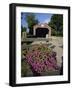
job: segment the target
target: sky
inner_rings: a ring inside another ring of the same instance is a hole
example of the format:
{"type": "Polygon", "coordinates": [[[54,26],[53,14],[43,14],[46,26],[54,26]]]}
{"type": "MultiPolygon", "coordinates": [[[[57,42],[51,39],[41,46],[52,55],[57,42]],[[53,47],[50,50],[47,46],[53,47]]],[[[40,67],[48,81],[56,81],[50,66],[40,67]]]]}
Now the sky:
{"type": "MultiPolygon", "coordinates": [[[[39,22],[40,23],[48,23],[50,21],[51,17],[53,14],[45,13],[34,13],[35,17],[39,22]]],[[[29,13],[24,13],[26,12],[23,13],[22,11],[21,15],[22,19],[21,20],[21,26],[22,26],[27,28],[27,32],[28,30],[29,32],[28,27],[27,23],[25,19],[25,15],[29,13]]]]}

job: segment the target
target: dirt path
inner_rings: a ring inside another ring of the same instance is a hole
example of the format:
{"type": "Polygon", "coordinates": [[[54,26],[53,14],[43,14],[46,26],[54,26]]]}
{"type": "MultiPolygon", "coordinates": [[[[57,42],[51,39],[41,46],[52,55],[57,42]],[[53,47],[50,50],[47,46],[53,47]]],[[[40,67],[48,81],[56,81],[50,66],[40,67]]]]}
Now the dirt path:
{"type": "Polygon", "coordinates": [[[57,63],[60,67],[61,66],[63,53],[63,38],[61,37],[52,37],[52,41],[49,42],[53,44],[51,45],[55,45],[54,51],[57,52],[57,63]]]}

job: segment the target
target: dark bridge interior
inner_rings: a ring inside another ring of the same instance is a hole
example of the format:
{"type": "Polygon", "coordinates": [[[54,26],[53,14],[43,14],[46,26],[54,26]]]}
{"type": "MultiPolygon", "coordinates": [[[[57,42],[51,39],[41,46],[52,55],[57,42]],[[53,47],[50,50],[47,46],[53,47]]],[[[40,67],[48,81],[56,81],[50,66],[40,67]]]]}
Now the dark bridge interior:
{"type": "Polygon", "coordinates": [[[36,37],[46,37],[46,34],[50,33],[48,32],[50,31],[46,28],[37,28],[36,31],[36,37]]]}

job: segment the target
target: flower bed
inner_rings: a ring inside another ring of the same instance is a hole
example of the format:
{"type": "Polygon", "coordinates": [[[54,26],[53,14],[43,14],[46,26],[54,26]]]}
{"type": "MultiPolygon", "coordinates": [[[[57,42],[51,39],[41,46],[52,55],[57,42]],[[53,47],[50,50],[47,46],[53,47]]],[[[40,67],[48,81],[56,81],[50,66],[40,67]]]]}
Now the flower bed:
{"type": "Polygon", "coordinates": [[[35,74],[35,72],[41,75],[43,72],[54,71],[58,70],[59,68],[57,64],[56,56],[56,52],[55,52],[51,49],[47,47],[49,46],[45,45],[35,45],[27,52],[26,57],[26,59],[28,63],[31,67],[32,71],[34,71],[35,74]]]}

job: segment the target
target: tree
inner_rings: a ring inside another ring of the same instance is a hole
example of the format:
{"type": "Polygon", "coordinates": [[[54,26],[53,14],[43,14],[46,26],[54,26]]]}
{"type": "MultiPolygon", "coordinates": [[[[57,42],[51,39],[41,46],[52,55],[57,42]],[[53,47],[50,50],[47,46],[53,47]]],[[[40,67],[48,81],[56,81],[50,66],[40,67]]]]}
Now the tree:
{"type": "Polygon", "coordinates": [[[36,19],[35,14],[29,13],[31,14],[27,13],[29,14],[26,14],[26,20],[28,25],[29,31],[29,32],[32,36],[33,32],[33,26],[37,24],[38,24],[38,20],[36,19]]]}
{"type": "Polygon", "coordinates": [[[26,27],[21,26],[21,30],[22,32],[26,32],[26,27]]]}
{"type": "Polygon", "coordinates": [[[26,30],[26,27],[21,26],[21,35],[22,37],[22,33],[25,32],[26,32],[27,28],[26,30]]]}
{"type": "Polygon", "coordinates": [[[63,36],[63,15],[55,14],[53,15],[52,15],[51,19],[48,25],[52,28],[52,35],[61,36],[63,36]]]}

